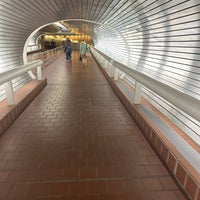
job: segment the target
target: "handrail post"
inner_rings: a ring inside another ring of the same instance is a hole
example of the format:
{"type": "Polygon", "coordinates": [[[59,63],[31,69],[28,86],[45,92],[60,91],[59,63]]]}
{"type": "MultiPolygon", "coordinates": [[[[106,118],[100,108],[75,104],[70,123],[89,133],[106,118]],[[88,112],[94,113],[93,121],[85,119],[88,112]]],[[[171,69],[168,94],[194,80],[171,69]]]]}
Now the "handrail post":
{"type": "Polygon", "coordinates": [[[137,81],[135,83],[135,89],[134,100],[134,104],[140,104],[141,100],[142,85],[142,84],[137,81]]]}
{"type": "Polygon", "coordinates": [[[114,69],[114,80],[118,80],[118,73],[119,75],[118,71],[119,72],[117,68],[115,66],[114,69]]]}
{"type": "Polygon", "coordinates": [[[109,68],[108,67],[108,62],[106,60],[105,64],[106,65],[102,67],[105,69],[109,68]]]}
{"type": "Polygon", "coordinates": [[[109,69],[108,67],[110,77],[113,78],[114,76],[114,71],[113,60],[110,60],[110,62],[109,69]]]}
{"type": "Polygon", "coordinates": [[[109,75],[112,79],[113,75],[112,71],[113,67],[112,63],[111,62],[108,69],[109,71],[109,75]]]}
{"type": "Polygon", "coordinates": [[[28,71],[29,76],[34,80],[36,78],[32,71],[28,71]]]}
{"type": "Polygon", "coordinates": [[[4,72],[0,74],[0,85],[4,84],[5,88],[5,93],[7,100],[7,104],[10,105],[14,105],[15,103],[14,96],[14,92],[13,87],[12,80],[26,73],[28,73],[34,80],[35,76],[32,73],[32,69],[38,68],[37,70],[38,76],[38,80],[42,80],[42,70],[41,72],[42,61],[40,60],[37,61],[37,60],[29,63],[24,64],[23,66],[17,67],[14,69],[4,72]]]}
{"type": "Polygon", "coordinates": [[[38,68],[37,66],[37,78],[38,80],[42,80],[42,69],[41,64],[38,68]]]}
{"type": "Polygon", "coordinates": [[[124,78],[126,75],[124,72],[123,73],[120,77],[120,79],[124,79],[124,78]]]}
{"type": "Polygon", "coordinates": [[[105,68],[105,67],[107,63],[106,59],[104,59],[104,63],[102,67],[105,68]]]}
{"type": "Polygon", "coordinates": [[[8,105],[14,105],[15,103],[13,89],[12,81],[8,81],[10,82],[6,82],[5,85],[6,93],[7,101],[8,105]]]}

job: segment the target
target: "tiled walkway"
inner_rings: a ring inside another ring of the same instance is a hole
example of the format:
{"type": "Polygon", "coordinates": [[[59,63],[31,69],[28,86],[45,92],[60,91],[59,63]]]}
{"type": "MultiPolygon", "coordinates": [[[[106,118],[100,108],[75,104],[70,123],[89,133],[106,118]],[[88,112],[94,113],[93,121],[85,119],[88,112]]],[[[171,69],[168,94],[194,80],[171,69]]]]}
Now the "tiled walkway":
{"type": "Polygon", "coordinates": [[[47,68],[48,85],[5,133],[0,139],[0,200],[31,200],[35,199],[56,200],[179,200],[185,199],[179,190],[167,171],[149,145],[136,125],[110,87],[97,67],[93,60],[90,59],[87,67],[83,67],[78,59],[78,54],[76,54],[72,63],[66,63],[64,55],[58,60],[47,68]]]}

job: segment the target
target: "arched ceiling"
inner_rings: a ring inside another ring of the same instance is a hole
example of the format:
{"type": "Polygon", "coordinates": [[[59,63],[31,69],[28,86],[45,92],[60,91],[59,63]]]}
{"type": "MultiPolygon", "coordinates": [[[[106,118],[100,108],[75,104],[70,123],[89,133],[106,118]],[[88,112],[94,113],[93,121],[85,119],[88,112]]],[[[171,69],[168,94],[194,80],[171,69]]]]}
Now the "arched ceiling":
{"type": "Polygon", "coordinates": [[[17,66],[23,64],[23,52],[24,46],[28,38],[36,29],[43,28],[47,25],[52,29],[57,29],[53,24],[57,22],[65,23],[84,32],[92,36],[96,47],[108,55],[130,67],[135,68],[146,74],[189,94],[197,98],[200,98],[198,83],[200,79],[199,62],[200,44],[199,35],[199,26],[200,18],[199,14],[200,6],[199,1],[195,0],[97,0],[0,0],[0,73],[16,67],[17,66]]]}
{"type": "MultiPolygon", "coordinates": [[[[33,0],[35,1],[27,0],[0,0],[0,39],[1,43],[0,56],[0,67],[1,71],[7,70],[4,68],[12,68],[16,65],[23,63],[22,56],[23,48],[26,40],[29,36],[34,30],[47,24],[53,23],[59,21],[63,21],[68,20],[69,26],[74,26],[81,29],[87,32],[92,36],[96,35],[95,33],[96,31],[99,35],[101,31],[97,30],[100,25],[84,22],[81,22],[81,20],[87,20],[95,22],[109,26],[109,23],[114,22],[116,16],[120,9],[123,10],[132,1],[114,0],[81,0],[33,0]],[[16,51],[11,58],[10,53],[5,52],[11,52],[16,51]],[[70,21],[70,19],[75,20],[80,19],[80,21],[70,21]]],[[[111,31],[108,29],[107,33],[112,35],[111,31]]],[[[106,33],[105,27],[102,32],[106,33]]],[[[52,30],[52,25],[48,27],[52,30]]],[[[116,28],[116,25],[113,26],[116,28]]]]}
{"type": "Polygon", "coordinates": [[[105,35],[106,34],[111,36],[114,37],[118,34],[118,31],[115,29],[109,26],[108,25],[93,21],[82,19],[68,19],[61,21],[50,24],[40,29],[39,32],[42,34],[48,33],[59,34],[83,34],[91,36],[92,38],[96,36],[97,32],[105,35]]]}

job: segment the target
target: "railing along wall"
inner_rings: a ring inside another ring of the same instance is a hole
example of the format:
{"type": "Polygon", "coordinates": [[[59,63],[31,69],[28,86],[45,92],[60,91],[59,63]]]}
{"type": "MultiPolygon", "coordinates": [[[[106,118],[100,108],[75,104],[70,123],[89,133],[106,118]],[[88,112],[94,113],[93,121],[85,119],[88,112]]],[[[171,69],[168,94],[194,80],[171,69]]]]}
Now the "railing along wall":
{"type": "Polygon", "coordinates": [[[200,101],[194,98],[156,80],[135,70],[112,59],[95,48],[92,48],[92,52],[98,65],[113,89],[121,100],[128,111],[138,125],[149,142],[172,175],[188,197],[188,199],[195,200],[199,200],[200,188],[200,181],[199,177],[200,167],[199,165],[200,161],[200,155],[198,151],[198,146],[181,136],[171,127],[163,120],[148,106],[144,102],[140,102],[141,94],[144,98],[143,88],[147,89],[155,93],[155,95],[160,96],[164,99],[177,107],[177,109],[181,109],[181,111],[186,113],[196,120],[199,120],[199,116],[198,109],[200,105],[200,101]],[[127,84],[122,83],[127,80],[128,80],[130,85],[136,87],[132,90],[129,89],[130,87],[125,88],[127,84]],[[120,77],[124,81],[119,81],[120,77]],[[133,78],[135,83],[133,85],[133,78]]]}
{"type": "Polygon", "coordinates": [[[133,103],[138,104],[140,103],[143,88],[148,89],[172,104],[183,112],[187,114],[191,117],[195,119],[196,121],[200,122],[200,114],[199,110],[200,106],[200,100],[196,99],[193,97],[169,86],[154,79],[146,75],[119,62],[114,60],[95,48],[93,47],[92,46],[91,50],[93,54],[106,70],[110,77],[112,77],[114,80],[118,80],[119,76],[119,71],[122,71],[123,73],[121,76],[121,78],[127,75],[135,80],[135,90],[134,99],[133,103]]]}
{"type": "Polygon", "coordinates": [[[30,62],[22,66],[20,66],[16,68],[5,72],[0,74],[0,85],[4,84],[5,86],[6,96],[8,105],[13,105],[15,104],[14,95],[13,85],[12,80],[21,76],[26,73],[27,73],[31,70],[36,68],[37,70],[37,78],[38,80],[42,80],[42,72],[41,68],[42,62],[41,60],[37,60],[30,62]]]}
{"type": "MultiPolygon", "coordinates": [[[[195,0],[171,0],[167,1],[159,0],[145,0],[141,1],[120,1],[121,5],[116,10],[114,6],[107,14],[104,10],[100,15],[105,23],[118,31],[122,37],[126,39],[127,48],[124,47],[124,41],[119,37],[104,34],[100,34],[101,28],[95,31],[101,36],[97,37],[98,42],[95,42],[95,47],[103,52],[107,55],[131,68],[135,69],[169,86],[200,100],[200,61],[199,57],[200,51],[200,28],[199,24],[200,20],[200,2],[195,0]]],[[[159,96],[149,89],[142,87],[142,92],[145,99],[177,125],[182,130],[195,140],[199,140],[200,136],[200,122],[194,119],[159,96]]],[[[124,78],[133,81],[126,74],[124,78]]]]}
{"type": "MultiPolygon", "coordinates": [[[[5,88],[3,85],[1,77],[2,77],[6,74],[13,72],[14,72],[20,68],[22,68],[28,66],[33,64],[31,63],[35,63],[36,60],[41,60],[42,62],[42,66],[47,65],[60,55],[62,52],[63,54],[63,46],[42,52],[29,54],[28,57],[28,63],[20,67],[18,67],[15,69],[9,70],[8,72],[4,72],[1,74],[0,75],[0,102],[6,98],[7,98],[8,95],[11,94],[11,99],[12,99],[13,94],[13,91],[17,91],[19,89],[31,80],[26,77],[30,77],[32,78],[30,79],[34,79],[36,78],[35,75],[28,70],[27,73],[19,73],[22,75],[20,76],[21,82],[17,79],[13,79],[12,81],[12,91],[11,93],[6,90],[11,90],[9,89],[4,89],[8,87],[6,86],[5,88]],[[24,76],[24,80],[23,82],[23,78],[24,76]],[[29,73],[29,76],[28,75],[29,73]]],[[[13,100],[9,100],[7,101],[12,102],[13,102],[13,100]]],[[[11,85],[9,86],[10,88],[11,86],[11,85]]]]}
{"type": "Polygon", "coordinates": [[[29,54],[28,56],[28,60],[31,61],[38,59],[41,59],[43,62],[44,63],[48,62],[49,59],[54,58],[59,55],[63,52],[63,46],[62,46],[52,49],[42,52],[29,54]]]}

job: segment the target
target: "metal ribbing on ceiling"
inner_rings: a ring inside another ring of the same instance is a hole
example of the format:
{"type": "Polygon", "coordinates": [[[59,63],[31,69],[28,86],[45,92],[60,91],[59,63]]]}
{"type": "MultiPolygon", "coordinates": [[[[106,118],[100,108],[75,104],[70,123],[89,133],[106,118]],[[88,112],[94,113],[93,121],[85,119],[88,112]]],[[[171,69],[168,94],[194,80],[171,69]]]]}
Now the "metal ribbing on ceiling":
{"type": "MultiPolygon", "coordinates": [[[[154,0],[132,1],[125,0],[121,1],[103,0],[104,1],[93,0],[84,0],[80,1],[74,0],[37,0],[33,1],[21,0],[1,0],[0,7],[1,12],[0,17],[0,72],[8,70],[22,64],[22,52],[24,45],[26,39],[33,30],[45,24],[61,20],[70,19],[84,19],[105,24],[117,30],[122,35],[114,38],[109,34],[110,30],[103,27],[102,31],[100,26],[92,26],[93,30],[93,38],[96,34],[96,44],[100,44],[104,40],[110,42],[112,39],[114,44],[113,49],[106,48],[108,54],[113,55],[113,52],[124,63],[128,63],[131,67],[135,67],[153,77],[157,77],[162,81],[169,84],[174,87],[195,96],[196,98],[200,98],[198,83],[199,83],[199,44],[199,23],[200,19],[199,14],[200,4],[194,0],[179,0],[181,1],[169,0],[162,1],[154,0]],[[129,52],[127,53],[127,44],[129,52]],[[186,81],[188,86],[185,87],[186,81]],[[130,59],[126,55],[130,55],[130,59]],[[124,41],[121,36],[124,36],[124,41]],[[128,43],[124,44],[125,40],[128,43]]],[[[99,47],[104,50],[105,48],[99,47]]]]}
{"type": "MultiPolygon", "coordinates": [[[[85,32],[93,37],[96,47],[108,55],[133,68],[175,88],[200,100],[200,61],[199,57],[200,51],[200,3],[196,0],[100,0],[21,0],[0,0],[0,73],[16,67],[23,63],[23,59],[22,55],[25,42],[28,37],[35,29],[46,24],[67,19],[69,24],[81,27],[85,32]],[[69,19],[80,19],[80,22],[74,21],[69,19]],[[98,23],[92,23],[88,21],[93,21],[98,23]],[[83,28],[90,27],[90,29],[83,28]]],[[[162,109],[164,106],[163,100],[161,100],[150,92],[145,93],[151,101],[157,103],[162,109]]],[[[29,81],[29,77],[26,75],[20,79],[16,80],[17,87],[29,81]]],[[[172,109],[170,105],[168,109],[172,109]]]]}

